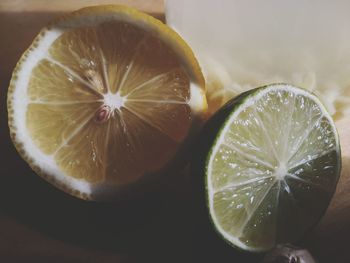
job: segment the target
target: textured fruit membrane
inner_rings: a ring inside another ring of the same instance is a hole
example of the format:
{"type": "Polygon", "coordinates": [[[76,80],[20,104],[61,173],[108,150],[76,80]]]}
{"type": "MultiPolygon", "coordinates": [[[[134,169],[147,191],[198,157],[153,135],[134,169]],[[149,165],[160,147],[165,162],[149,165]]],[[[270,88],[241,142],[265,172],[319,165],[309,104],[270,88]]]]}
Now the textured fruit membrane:
{"type": "Polygon", "coordinates": [[[236,237],[247,246],[263,249],[270,248],[277,242],[289,242],[299,237],[305,230],[316,222],[322,214],[335,186],[338,172],[337,149],[337,144],[333,128],[318,105],[310,98],[284,90],[266,92],[251,105],[243,109],[234,119],[226,131],[222,143],[214,154],[211,171],[209,171],[212,190],[213,210],[220,226],[231,236],[236,237]]]}
{"type": "Polygon", "coordinates": [[[191,120],[190,109],[188,105],[189,95],[189,79],[176,56],[162,41],[139,28],[122,22],[107,22],[95,27],[86,27],[68,30],[59,37],[51,46],[46,57],[33,69],[28,89],[29,101],[27,116],[27,126],[34,143],[45,153],[52,156],[58,166],[69,176],[92,182],[108,181],[118,185],[133,182],[146,173],[159,170],[174,156],[179,144],[187,135],[191,120]]]}

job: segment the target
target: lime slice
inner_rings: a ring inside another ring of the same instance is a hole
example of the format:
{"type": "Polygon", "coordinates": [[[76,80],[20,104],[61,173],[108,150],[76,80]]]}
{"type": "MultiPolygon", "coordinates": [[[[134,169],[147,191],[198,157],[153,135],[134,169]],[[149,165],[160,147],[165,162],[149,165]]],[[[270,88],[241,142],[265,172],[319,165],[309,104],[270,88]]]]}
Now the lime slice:
{"type": "Polygon", "coordinates": [[[217,232],[229,243],[244,250],[253,251],[266,251],[281,242],[293,242],[301,238],[304,233],[318,221],[325,211],[334,192],[341,170],[340,146],[336,129],[332,119],[316,96],[304,90],[285,84],[277,84],[251,90],[231,101],[210,120],[204,131],[209,146],[202,157],[205,177],[206,193],[210,217],[217,232]]]}

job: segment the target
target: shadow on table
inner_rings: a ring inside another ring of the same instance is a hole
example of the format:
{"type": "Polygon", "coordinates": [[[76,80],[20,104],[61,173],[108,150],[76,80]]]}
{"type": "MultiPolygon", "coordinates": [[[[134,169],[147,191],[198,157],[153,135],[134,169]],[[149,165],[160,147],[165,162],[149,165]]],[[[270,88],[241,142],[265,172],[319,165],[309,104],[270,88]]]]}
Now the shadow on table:
{"type": "MultiPolygon", "coordinates": [[[[63,193],[47,183],[34,173],[18,155],[6,135],[5,141],[6,145],[3,151],[6,155],[0,190],[0,205],[2,212],[24,225],[38,231],[44,236],[60,240],[66,243],[83,247],[114,252],[133,256],[137,262],[195,262],[199,260],[203,262],[222,260],[233,260],[247,257],[239,256],[227,245],[213,233],[212,228],[207,221],[202,219],[207,217],[198,212],[191,201],[192,195],[186,191],[177,191],[172,187],[165,186],[162,190],[154,191],[136,199],[117,203],[104,203],[88,202],[77,199],[63,193]]],[[[179,183],[178,187],[187,187],[179,183]]]]}
{"type": "Polygon", "coordinates": [[[342,174],[340,178],[336,192],[333,197],[329,207],[321,221],[310,235],[307,236],[304,242],[305,246],[310,249],[319,260],[320,263],[326,263],[330,262],[339,263],[349,263],[349,246],[348,246],[350,239],[350,202],[349,204],[350,197],[350,193],[349,189],[350,185],[350,156],[343,156],[342,165],[342,174]]]}
{"type": "MultiPolygon", "coordinates": [[[[136,199],[114,203],[108,203],[86,202],[70,196],[58,190],[36,175],[21,158],[12,144],[8,133],[7,118],[3,117],[1,121],[1,158],[2,156],[0,195],[0,212],[25,226],[36,230],[45,238],[49,237],[76,246],[121,254],[130,255],[138,262],[195,262],[199,260],[203,262],[221,260],[237,260],[247,256],[239,256],[224,242],[213,233],[212,228],[204,218],[207,218],[192,204],[193,195],[184,174],[173,175],[155,191],[147,193],[136,199]]],[[[0,105],[1,109],[1,117],[6,115],[6,106],[4,93],[1,93],[0,105]]],[[[4,231],[11,232],[11,228],[4,231]]]]}

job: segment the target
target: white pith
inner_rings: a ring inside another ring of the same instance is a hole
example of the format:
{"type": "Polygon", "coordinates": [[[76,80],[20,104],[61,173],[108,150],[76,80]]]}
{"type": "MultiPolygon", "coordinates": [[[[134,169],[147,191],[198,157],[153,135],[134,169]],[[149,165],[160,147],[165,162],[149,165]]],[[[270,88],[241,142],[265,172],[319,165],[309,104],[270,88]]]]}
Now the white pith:
{"type": "Polygon", "coordinates": [[[118,92],[114,94],[109,92],[106,94],[104,94],[104,105],[109,106],[112,111],[117,110],[124,106],[125,100],[127,100],[127,99],[121,96],[120,96],[119,92],[118,92]]]}
{"type": "MultiPolygon", "coordinates": [[[[239,238],[228,233],[221,227],[220,223],[216,217],[216,214],[214,208],[214,194],[230,186],[226,186],[218,190],[214,190],[211,175],[213,167],[214,158],[220,147],[220,145],[225,144],[224,139],[230,127],[237,116],[246,108],[252,105],[267,93],[275,89],[290,91],[296,95],[300,95],[311,98],[312,100],[316,101],[320,108],[323,115],[322,116],[327,118],[332,123],[331,117],[326,110],[315,96],[300,89],[296,89],[292,86],[283,84],[278,85],[271,85],[271,86],[259,91],[244,101],[228,118],[228,120],[223,128],[218,135],[217,139],[210,155],[207,166],[207,183],[209,210],[212,220],[216,228],[223,237],[231,243],[245,250],[254,251],[263,251],[264,248],[249,246],[241,241],[239,238]]],[[[285,178],[289,176],[291,177],[295,176],[288,173],[289,167],[287,166],[288,160],[288,156],[277,156],[279,157],[277,166],[273,167],[273,172],[271,175],[263,177],[257,177],[244,182],[242,184],[246,184],[262,180],[270,179],[279,184],[280,188],[282,183],[287,188],[286,191],[288,191],[288,184],[286,184],[285,178]]],[[[337,134],[334,124],[332,127],[334,134],[337,134]]],[[[336,145],[340,145],[336,136],[336,145]]],[[[270,183],[272,188],[274,183],[270,183]]],[[[266,193],[267,194],[271,188],[269,188],[266,193]]],[[[300,178],[295,178],[300,180],[300,178]]],[[[264,199],[265,195],[261,201],[264,199]]]]}
{"type": "MultiPolygon", "coordinates": [[[[107,21],[129,21],[135,23],[135,21],[125,14],[118,14],[112,13],[110,14],[104,14],[100,16],[81,16],[68,21],[64,21],[52,28],[45,30],[37,44],[30,52],[27,52],[27,57],[21,60],[20,70],[17,73],[17,80],[13,81],[11,85],[15,86],[13,93],[12,103],[13,113],[13,129],[16,135],[15,139],[22,147],[26,156],[32,161],[32,165],[37,167],[45,174],[51,177],[60,184],[65,186],[66,188],[73,189],[88,196],[92,194],[96,196],[100,194],[104,196],[113,195],[118,187],[104,182],[98,183],[90,183],[84,180],[76,179],[74,177],[68,176],[58,167],[53,155],[48,155],[42,152],[34,143],[26,127],[26,113],[29,102],[27,89],[32,70],[44,57],[52,62],[55,62],[49,55],[48,51],[53,42],[67,30],[76,27],[89,25],[94,26],[107,21]]],[[[194,82],[190,82],[190,98],[187,104],[195,111],[201,111],[203,108],[203,91],[194,82]],[[200,96],[200,98],[195,97],[200,96]]],[[[121,97],[119,93],[114,94],[108,93],[103,96],[103,103],[110,107],[112,111],[121,109],[127,99],[126,97],[121,97]]],[[[150,30],[148,25],[141,20],[136,22],[139,27],[150,30]]]]}

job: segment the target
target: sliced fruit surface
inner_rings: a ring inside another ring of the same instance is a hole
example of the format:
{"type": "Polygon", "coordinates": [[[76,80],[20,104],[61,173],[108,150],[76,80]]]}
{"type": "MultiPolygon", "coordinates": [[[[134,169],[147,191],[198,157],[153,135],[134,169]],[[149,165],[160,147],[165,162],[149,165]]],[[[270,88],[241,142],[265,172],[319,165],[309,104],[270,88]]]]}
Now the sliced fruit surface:
{"type": "Polygon", "coordinates": [[[42,30],[29,49],[25,52],[14,71],[9,90],[8,99],[9,124],[13,140],[18,150],[34,170],[57,186],[74,195],[89,199],[98,199],[102,196],[112,195],[122,187],[141,181],[144,175],[160,171],[169,164],[188,137],[195,131],[194,123],[202,117],[206,107],[203,77],[191,50],[179,36],[158,20],[133,9],[121,6],[99,6],[81,9],[65,16],[42,30]]]}
{"type": "MultiPolygon", "coordinates": [[[[339,141],[336,129],[332,119],[316,96],[304,90],[285,84],[275,84],[250,91],[226,106],[229,111],[218,129],[214,142],[206,158],[206,192],[210,217],[218,233],[231,244],[244,250],[253,251],[266,251],[278,243],[293,242],[301,238],[309,228],[317,223],[325,211],[334,192],[341,171],[341,162],[339,141]]],[[[217,117],[223,112],[218,111],[217,117]]]]}

